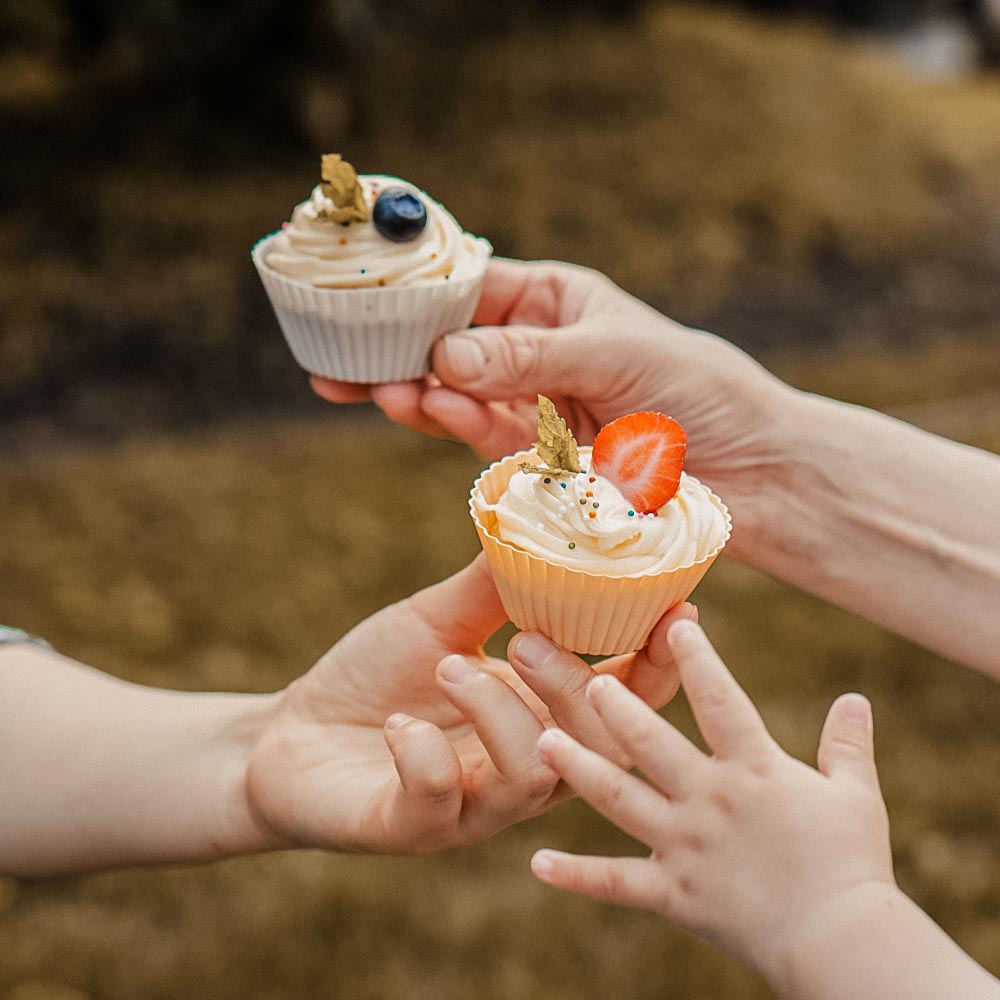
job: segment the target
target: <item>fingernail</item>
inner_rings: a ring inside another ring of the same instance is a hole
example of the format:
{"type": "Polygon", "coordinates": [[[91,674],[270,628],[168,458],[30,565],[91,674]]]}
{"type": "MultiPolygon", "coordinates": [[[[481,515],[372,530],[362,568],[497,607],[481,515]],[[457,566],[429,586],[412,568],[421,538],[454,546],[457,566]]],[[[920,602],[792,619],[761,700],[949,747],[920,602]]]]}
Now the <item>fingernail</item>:
{"type": "Polygon", "coordinates": [[[612,684],[616,683],[614,679],[608,675],[598,675],[588,682],[585,690],[585,694],[588,699],[600,694],[609,690],[612,684]]]}
{"type": "Polygon", "coordinates": [[[850,693],[840,696],[840,711],[844,719],[867,730],[872,727],[872,712],[871,705],[867,698],[858,693],[850,693]]]}
{"type": "Polygon", "coordinates": [[[465,657],[454,654],[443,659],[438,668],[438,675],[447,682],[457,684],[472,679],[479,673],[468,661],[465,657]]]}
{"type": "Polygon", "coordinates": [[[560,729],[552,727],[545,730],[538,738],[538,747],[540,751],[548,751],[554,749],[556,745],[565,740],[566,736],[560,729]]]}
{"type": "Polygon", "coordinates": [[[528,632],[529,633],[520,633],[512,640],[510,652],[524,666],[529,669],[538,669],[542,667],[555,648],[555,644],[540,634],[528,632]]]}
{"type": "Polygon", "coordinates": [[[554,869],[554,865],[550,855],[546,851],[542,850],[535,853],[531,859],[530,866],[533,873],[542,878],[550,877],[554,869]]]}
{"type": "Polygon", "coordinates": [[[471,380],[481,376],[484,372],[486,360],[485,351],[477,339],[464,335],[454,334],[443,339],[439,349],[443,352],[445,364],[459,380],[471,380]]]}
{"type": "Polygon", "coordinates": [[[667,632],[668,643],[672,646],[693,639],[699,630],[697,625],[689,619],[680,619],[671,624],[667,632]]]}
{"type": "Polygon", "coordinates": [[[404,713],[394,713],[387,718],[384,724],[386,728],[394,729],[398,729],[412,721],[412,717],[404,713]]]}

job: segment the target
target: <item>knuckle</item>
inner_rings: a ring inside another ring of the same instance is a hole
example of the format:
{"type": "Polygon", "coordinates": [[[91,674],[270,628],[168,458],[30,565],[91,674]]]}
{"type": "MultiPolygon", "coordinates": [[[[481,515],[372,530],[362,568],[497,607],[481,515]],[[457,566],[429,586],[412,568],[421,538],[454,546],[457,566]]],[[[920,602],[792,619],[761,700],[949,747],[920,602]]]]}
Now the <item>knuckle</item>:
{"type": "Polygon", "coordinates": [[[451,774],[444,771],[426,775],[422,780],[419,790],[419,797],[432,806],[440,806],[450,802],[455,789],[455,783],[451,774]]]}
{"type": "Polygon", "coordinates": [[[628,894],[628,888],[622,872],[613,865],[606,865],[595,875],[594,886],[602,896],[613,899],[620,899],[628,894]]]}
{"type": "Polygon", "coordinates": [[[558,781],[558,775],[546,768],[536,768],[528,772],[521,784],[522,794],[531,802],[545,801],[552,793],[558,781]]]}

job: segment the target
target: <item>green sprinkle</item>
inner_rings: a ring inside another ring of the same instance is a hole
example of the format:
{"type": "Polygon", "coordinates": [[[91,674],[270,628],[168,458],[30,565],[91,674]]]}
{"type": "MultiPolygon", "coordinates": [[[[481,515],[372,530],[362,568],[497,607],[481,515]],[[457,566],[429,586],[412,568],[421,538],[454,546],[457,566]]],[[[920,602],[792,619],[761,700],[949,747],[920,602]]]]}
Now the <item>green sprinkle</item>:
{"type": "Polygon", "coordinates": [[[576,545],[575,542],[569,542],[568,546],[570,550],[571,549],[575,549],[576,545]]]}
{"type": "Polygon", "coordinates": [[[596,510],[600,506],[599,502],[595,502],[594,501],[593,506],[596,510]]]}
{"type": "Polygon", "coordinates": [[[579,502],[581,505],[585,505],[586,504],[586,500],[583,498],[582,497],[579,501],[579,502]]]}
{"type": "Polygon", "coordinates": [[[633,510],[629,510],[628,512],[628,516],[630,517],[634,517],[635,515],[635,511],[633,510]]]}

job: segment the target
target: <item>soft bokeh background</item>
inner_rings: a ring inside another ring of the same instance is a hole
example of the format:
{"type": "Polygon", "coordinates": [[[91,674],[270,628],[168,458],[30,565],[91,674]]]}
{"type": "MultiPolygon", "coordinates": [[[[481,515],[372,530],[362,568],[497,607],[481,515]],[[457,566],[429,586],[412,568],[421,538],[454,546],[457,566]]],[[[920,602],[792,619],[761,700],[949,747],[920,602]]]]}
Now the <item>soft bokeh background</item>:
{"type": "MultiPolygon", "coordinates": [[[[314,399],[290,357],[248,259],[251,242],[277,226],[314,183],[321,151],[339,150],[363,171],[398,173],[421,185],[505,255],[562,258],[602,268],[629,290],[680,319],[725,334],[797,385],[878,407],[964,442],[1000,451],[1000,83],[994,3],[759,4],[759,9],[665,3],[410,4],[391,0],[196,5],[175,0],[26,0],[0,11],[0,621],[47,635],[64,652],[125,677],[189,689],[271,690],[296,676],[362,616],[462,566],[477,551],[464,500],[480,462],[460,446],[422,439],[363,407],[338,412],[314,399]]],[[[541,844],[598,852],[638,849],[577,802],[474,848],[419,860],[286,854],[189,869],[129,872],[32,883],[0,880],[0,996],[5,1000],[107,1000],[130,997],[594,1000],[608,996],[752,999],[771,995],[759,978],[651,916],[557,894],[531,879],[526,859],[541,844]]],[[[972,954],[999,974],[1000,689],[984,679],[723,557],[697,592],[704,622],[782,743],[811,761],[823,714],[837,692],[856,687],[874,700],[879,758],[902,886],[972,954]]],[[[665,713],[688,726],[682,698],[665,713]]]]}

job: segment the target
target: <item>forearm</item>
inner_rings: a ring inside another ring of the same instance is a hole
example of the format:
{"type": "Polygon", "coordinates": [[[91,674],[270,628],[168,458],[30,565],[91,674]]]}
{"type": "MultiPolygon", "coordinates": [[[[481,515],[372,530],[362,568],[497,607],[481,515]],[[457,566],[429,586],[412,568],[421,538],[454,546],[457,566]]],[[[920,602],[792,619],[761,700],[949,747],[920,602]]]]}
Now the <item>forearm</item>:
{"type": "Polygon", "coordinates": [[[45,650],[24,646],[0,647],[0,786],[0,875],[35,876],[131,865],[207,861],[276,846],[255,823],[247,807],[244,786],[247,760],[274,702],[271,696],[186,693],[141,687],[112,677],[45,650]]]}
{"type": "Polygon", "coordinates": [[[894,886],[870,883],[831,903],[812,920],[797,929],[796,937],[783,965],[769,976],[773,987],[784,1000],[947,1000],[961,996],[962,1000],[999,1000],[1000,983],[963,951],[931,919],[894,886]]]}
{"type": "Polygon", "coordinates": [[[738,554],[750,564],[853,611],[923,645],[1000,678],[1000,532],[1000,457],[939,438],[875,411],[797,392],[788,392],[775,434],[785,457],[773,465],[764,493],[739,541],[738,554]]]}

